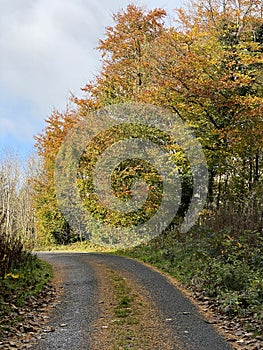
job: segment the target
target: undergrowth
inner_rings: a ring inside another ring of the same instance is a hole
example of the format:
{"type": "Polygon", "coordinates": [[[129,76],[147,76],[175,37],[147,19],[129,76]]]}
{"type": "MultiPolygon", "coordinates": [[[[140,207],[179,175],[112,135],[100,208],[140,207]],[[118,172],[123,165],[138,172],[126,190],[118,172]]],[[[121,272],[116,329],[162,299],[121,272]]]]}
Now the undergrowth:
{"type": "Polygon", "coordinates": [[[262,334],[263,306],[263,262],[262,258],[263,248],[263,239],[261,234],[255,231],[245,231],[237,237],[225,232],[214,233],[212,230],[197,227],[183,237],[174,232],[166,233],[147,244],[124,251],[119,251],[119,253],[143,260],[154,265],[170,274],[193,290],[211,299],[221,313],[225,314],[232,318],[236,316],[253,319],[256,322],[247,322],[245,325],[246,329],[253,332],[257,335],[262,334]]]}
{"type": "MultiPolygon", "coordinates": [[[[42,290],[44,285],[52,278],[52,270],[49,264],[38,259],[37,256],[27,252],[22,252],[20,259],[19,264],[14,265],[10,271],[0,278],[0,329],[0,335],[9,324],[9,316],[18,308],[23,306],[30,297],[37,294],[42,290]]],[[[12,322],[14,322],[13,316],[12,318],[12,322]]]]}

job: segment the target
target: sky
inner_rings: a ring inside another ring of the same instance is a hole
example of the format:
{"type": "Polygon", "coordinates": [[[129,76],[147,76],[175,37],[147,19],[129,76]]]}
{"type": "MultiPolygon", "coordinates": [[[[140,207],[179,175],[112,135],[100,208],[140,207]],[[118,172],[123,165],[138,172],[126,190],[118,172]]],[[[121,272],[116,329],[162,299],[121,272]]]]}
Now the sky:
{"type": "MultiPolygon", "coordinates": [[[[34,136],[41,132],[45,126],[45,120],[51,113],[54,108],[63,111],[71,93],[79,97],[83,96],[81,89],[99,73],[101,64],[99,52],[95,49],[99,39],[103,37],[107,26],[113,25],[112,14],[125,7],[132,1],[111,0],[0,0],[0,153],[4,153],[8,148],[24,156],[31,154],[34,148],[34,136]]],[[[183,5],[181,0],[137,0],[134,4],[145,6],[149,9],[156,8],[164,8],[172,18],[174,9],[183,5]]]]}

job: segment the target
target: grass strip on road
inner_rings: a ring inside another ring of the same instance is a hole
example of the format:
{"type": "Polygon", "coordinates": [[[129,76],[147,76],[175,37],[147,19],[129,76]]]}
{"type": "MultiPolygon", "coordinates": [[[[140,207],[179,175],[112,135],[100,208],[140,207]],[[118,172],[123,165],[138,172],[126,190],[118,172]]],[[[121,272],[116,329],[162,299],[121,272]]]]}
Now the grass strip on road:
{"type": "Polygon", "coordinates": [[[100,310],[98,319],[94,325],[93,342],[93,349],[108,350],[130,349],[133,350],[138,349],[151,350],[163,348],[167,350],[173,349],[174,340],[169,337],[169,326],[164,324],[153,303],[142,286],[122,272],[113,269],[102,264],[98,264],[94,263],[99,282],[99,288],[100,292],[99,299],[100,310]]]}

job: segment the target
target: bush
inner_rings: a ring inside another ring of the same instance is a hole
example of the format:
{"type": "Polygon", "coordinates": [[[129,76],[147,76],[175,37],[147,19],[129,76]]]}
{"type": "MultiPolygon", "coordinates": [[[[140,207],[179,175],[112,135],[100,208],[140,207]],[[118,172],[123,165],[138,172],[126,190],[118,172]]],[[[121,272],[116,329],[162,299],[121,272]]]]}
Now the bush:
{"type": "Polygon", "coordinates": [[[0,278],[0,317],[10,311],[9,309],[13,308],[14,304],[17,307],[22,306],[27,298],[41,291],[43,287],[49,280],[52,276],[52,271],[49,265],[44,262],[39,260],[36,256],[26,252],[22,252],[20,261],[18,266],[12,268],[9,273],[4,276],[4,278],[0,278]]]}
{"type": "Polygon", "coordinates": [[[0,221],[0,278],[4,278],[5,275],[9,272],[11,268],[17,266],[22,257],[23,244],[21,242],[18,237],[7,235],[4,231],[4,223],[3,219],[1,223],[0,221]]]}
{"type": "MultiPolygon", "coordinates": [[[[137,247],[125,253],[131,256],[140,258],[161,268],[174,276],[179,280],[187,285],[196,292],[200,293],[205,296],[211,298],[220,311],[232,317],[239,315],[261,319],[262,315],[263,293],[263,264],[262,260],[263,244],[263,238],[261,234],[255,231],[244,231],[238,236],[232,236],[227,232],[222,231],[217,233],[207,228],[196,227],[189,232],[184,236],[171,232],[157,238],[147,245],[137,247]]],[[[259,328],[253,330],[259,332],[259,328]]]]}

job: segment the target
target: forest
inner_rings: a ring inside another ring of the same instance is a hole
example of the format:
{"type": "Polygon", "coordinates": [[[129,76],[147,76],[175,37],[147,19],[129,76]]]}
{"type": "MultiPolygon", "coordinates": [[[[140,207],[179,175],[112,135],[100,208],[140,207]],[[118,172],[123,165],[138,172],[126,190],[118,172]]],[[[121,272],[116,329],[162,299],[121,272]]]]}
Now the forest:
{"type": "MultiPolygon", "coordinates": [[[[153,106],[179,118],[188,126],[195,140],[201,145],[207,166],[206,200],[190,230],[181,233],[180,227],[191,204],[195,186],[192,165],[179,143],[161,130],[139,124],[126,128],[122,125],[112,127],[100,133],[100,125],[91,141],[80,156],[75,182],[82,202],[82,210],[111,227],[118,227],[119,231],[130,225],[134,226],[147,222],[156,212],[162,200],[163,190],[160,174],[154,167],[139,159],[127,159],[117,166],[111,178],[115,195],[124,202],[130,200],[134,179],[145,181],[149,191],[146,203],[142,208],[126,215],[106,208],[97,198],[92,173],[100,154],[116,143],[125,139],[146,138],[162,146],[169,154],[169,162],[173,163],[181,184],[181,200],[177,213],[164,228],[161,224],[162,232],[150,240],[115,252],[144,260],[173,275],[200,298],[209,298],[214,308],[227,317],[239,320],[245,328],[256,336],[262,336],[263,270],[263,152],[263,3],[259,0],[204,0],[190,2],[188,7],[176,9],[173,21],[162,8],[150,10],[133,4],[113,15],[114,26],[106,28],[105,35],[98,43],[102,65],[100,73],[82,88],[82,97],[72,96],[64,111],[54,110],[47,120],[45,129],[35,137],[37,157],[30,159],[24,169],[13,154],[7,154],[0,167],[0,302],[16,302],[3,292],[15,284],[35,285],[35,292],[42,288],[47,279],[47,266],[39,264],[30,251],[61,246],[103,250],[108,244],[113,250],[115,238],[106,231],[93,243],[89,233],[91,229],[88,220],[81,222],[78,228],[70,224],[58,201],[56,180],[57,160],[68,134],[84,121],[87,128],[92,125],[94,116],[100,116],[103,129],[103,111],[114,111],[114,106],[132,106],[134,114],[140,115],[141,106],[153,106]],[[28,269],[27,280],[23,281],[21,270],[28,269]]],[[[7,308],[0,306],[0,317],[8,312],[7,308]]],[[[74,153],[73,149],[66,159],[72,159],[74,153]]]]}

